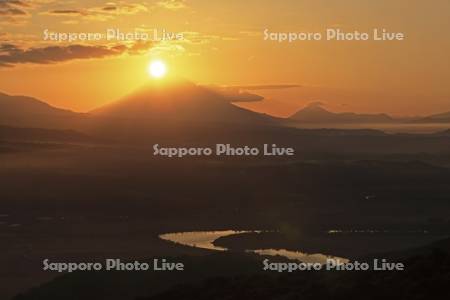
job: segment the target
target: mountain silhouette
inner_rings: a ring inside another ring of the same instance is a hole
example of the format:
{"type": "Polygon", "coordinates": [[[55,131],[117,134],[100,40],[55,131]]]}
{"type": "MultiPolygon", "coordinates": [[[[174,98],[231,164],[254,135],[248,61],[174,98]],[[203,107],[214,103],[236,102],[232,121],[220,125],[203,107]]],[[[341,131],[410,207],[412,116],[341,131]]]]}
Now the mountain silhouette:
{"type": "Polygon", "coordinates": [[[162,81],[153,81],[132,93],[116,101],[86,113],[77,113],[51,106],[44,102],[34,98],[22,96],[12,96],[5,94],[0,94],[0,125],[14,127],[56,129],[70,129],[97,137],[105,137],[116,140],[140,140],[144,137],[159,135],[178,136],[191,134],[216,135],[218,130],[223,132],[225,127],[242,129],[256,126],[277,124],[278,119],[235,106],[224,96],[206,87],[199,86],[186,80],[174,79],[162,81]]]}
{"type": "Polygon", "coordinates": [[[83,142],[87,143],[92,142],[102,142],[85,134],[72,130],[68,129],[64,130],[53,129],[33,128],[15,127],[5,126],[0,125],[0,140],[19,141],[62,142],[83,142]]]}
{"type": "Polygon", "coordinates": [[[73,127],[85,114],[77,113],[68,110],[56,108],[44,102],[34,98],[25,96],[14,96],[3,93],[0,93],[0,125],[4,125],[20,127],[58,128],[65,129],[73,127]]]}
{"type": "Polygon", "coordinates": [[[238,107],[230,103],[226,97],[219,94],[210,89],[200,86],[188,81],[179,79],[174,79],[163,82],[153,81],[145,86],[119,100],[96,109],[90,112],[94,117],[112,118],[124,120],[130,120],[134,122],[161,123],[179,122],[200,123],[231,123],[235,124],[244,123],[263,123],[274,122],[274,118],[238,107]]]}
{"type": "Polygon", "coordinates": [[[416,120],[417,123],[450,123],[450,112],[445,112],[447,113],[442,113],[436,114],[421,118],[416,120]]]}
{"type": "Polygon", "coordinates": [[[308,105],[291,116],[290,119],[293,120],[306,123],[329,123],[327,124],[338,123],[388,123],[396,121],[391,117],[386,114],[359,114],[351,112],[335,113],[327,110],[323,108],[321,103],[314,102],[308,105]]]}

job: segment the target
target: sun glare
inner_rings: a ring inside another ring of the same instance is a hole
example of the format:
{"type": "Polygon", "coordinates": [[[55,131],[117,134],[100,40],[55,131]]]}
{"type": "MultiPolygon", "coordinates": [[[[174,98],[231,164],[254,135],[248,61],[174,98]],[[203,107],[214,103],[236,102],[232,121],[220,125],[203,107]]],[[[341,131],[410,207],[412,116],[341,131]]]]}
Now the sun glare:
{"type": "Polygon", "coordinates": [[[155,61],[152,61],[148,66],[148,72],[150,76],[155,78],[159,78],[163,77],[166,73],[167,70],[166,67],[165,63],[159,60],[155,61]]]}

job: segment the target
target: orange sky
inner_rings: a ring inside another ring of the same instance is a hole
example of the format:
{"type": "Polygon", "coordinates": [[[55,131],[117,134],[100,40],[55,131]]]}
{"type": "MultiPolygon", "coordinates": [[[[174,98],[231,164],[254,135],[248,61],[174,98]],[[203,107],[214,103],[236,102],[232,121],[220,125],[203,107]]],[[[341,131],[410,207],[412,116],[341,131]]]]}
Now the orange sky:
{"type": "Polygon", "coordinates": [[[282,116],[289,115],[309,102],[321,101],[329,108],[336,111],[385,112],[397,115],[422,115],[450,110],[450,0],[423,1],[417,0],[378,1],[360,0],[330,1],[320,0],[260,1],[163,0],[155,1],[104,1],[90,0],[68,1],[39,0],[13,1],[3,0],[0,5],[0,91],[37,97],[53,105],[80,111],[87,111],[125,95],[150,80],[146,71],[148,62],[155,58],[161,58],[168,64],[169,72],[205,84],[230,85],[254,85],[299,84],[299,88],[251,91],[264,96],[267,100],[241,105],[260,111],[282,116]],[[109,28],[117,28],[123,32],[151,32],[155,28],[183,34],[184,40],[150,43],[136,47],[133,42],[113,41],[56,42],[43,40],[44,29],[56,32],[104,32],[109,28]],[[274,32],[322,32],[328,28],[338,28],[345,31],[371,32],[375,28],[385,28],[390,31],[405,33],[405,41],[299,41],[291,43],[264,40],[264,29],[274,32]]]}

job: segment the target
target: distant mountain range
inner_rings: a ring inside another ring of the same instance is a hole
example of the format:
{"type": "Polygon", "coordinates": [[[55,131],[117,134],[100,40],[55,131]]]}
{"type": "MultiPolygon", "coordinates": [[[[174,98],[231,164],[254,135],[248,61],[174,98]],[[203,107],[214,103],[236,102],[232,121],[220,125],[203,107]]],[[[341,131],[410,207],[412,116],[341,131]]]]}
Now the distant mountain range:
{"type": "Polygon", "coordinates": [[[87,135],[71,130],[46,129],[38,128],[11,127],[7,126],[0,126],[0,140],[17,141],[32,141],[34,140],[42,142],[42,141],[55,142],[80,142],[84,143],[93,142],[93,141],[98,142],[98,140],[95,140],[87,135]]]}
{"type": "MultiPolygon", "coordinates": [[[[218,142],[245,145],[258,146],[268,142],[280,145],[293,145],[308,153],[323,152],[333,149],[336,153],[340,151],[383,152],[393,147],[406,153],[425,152],[442,152],[449,148],[448,132],[442,131],[427,137],[426,143],[415,135],[393,135],[365,126],[359,129],[333,129],[333,124],[316,129],[301,129],[291,125],[288,119],[283,120],[237,107],[221,95],[207,88],[190,83],[177,81],[162,85],[150,84],[123,98],[87,113],[78,113],[56,108],[34,98],[1,94],[0,109],[0,135],[0,141],[9,141],[13,142],[30,141],[81,143],[149,145],[153,144],[210,145],[218,142]]],[[[360,122],[388,120],[393,119],[382,115],[336,114],[316,108],[305,110],[299,115],[310,122],[332,120],[360,122]],[[330,117],[315,119],[311,116],[325,115],[330,117]],[[306,118],[307,112],[314,112],[306,118]]],[[[301,125],[300,121],[294,121],[301,125]]]]}
{"type": "Polygon", "coordinates": [[[187,123],[200,125],[207,123],[246,124],[272,124],[278,120],[270,116],[258,113],[235,106],[224,96],[209,89],[197,85],[187,81],[177,80],[163,83],[156,82],[150,83],[137,91],[116,101],[87,113],[78,113],[67,110],[56,108],[44,102],[34,98],[23,96],[12,96],[0,92],[0,125],[20,127],[30,127],[54,129],[94,129],[98,127],[108,127],[117,124],[121,126],[170,126],[174,124],[187,123]]]}
{"type": "Polygon", "coordinates": [[[85,117],[85,114],[73,112],[68,110],[56,108],[44,102],[34,98],[25,96],[14,96],[0,93],[0,125],[14,126],[19,127],[33,127],[46,128],[69,129],[71,128],[83,118],[85,117]]]}
{"type": "Polygon", "coordinates": [[[355,124],[398,123],[450,123],[450,112],[423,117],[410,118],[406,119],[402,118],[394,118],[384,113],[376,114],[361,114],[350,112],[337,113],[326,110],[321,103],[311,103],[288,118],[291,120],[302,123],[331,124],[355,124]]]}
{"type": "MultiPolygon", "coordinates": [[[[172,127],[173,131],[182,126],[195,126],[201,129],[205,124],[217,126],[238,126],[281,125],[283,120],[267,115],[258,113],[235,106],[223,95],[205,87],[184,80],[176,80],[163,83],[154,82],[119,100],[98,108],[88,113],[79,113],[54,107],[40,100],[25,96],[14,96],[0,93],[0,125],[17,127],[58,129],[62,130],[71,129],[89,133],[108,130],[111,134],[115,131],[124,133],[133,129],[145,127],[153,130],[172,127]]],[[[284,121],[294,121],[300,123],[334,124],[347,123],[360,124],[379,123],[450,123],[450,112],[412,119],[396,119],[386,114],[360,114],[351,112],[335,113],[324,109],[320,103],[313,103],[302,109],[284,121]]]]}
{"type": "Polygon", "coordinates": [[[313,103],[300,110],[291,116],[290,119],[301,122],[308,123],[327,123],[331,124],[336,123],[389,123],[395,121],[393,118],[386,114],[359,114],[351,112],[335,113],[327,110],[323,108],[321,104],[317,103],[313,103]]]}
{"type": "Polygon", "coordinates": [[[436,114],[415,120],[415,122],[420,123],[450,123],[450,112],[448,112],[444,113],[436,114]]]}

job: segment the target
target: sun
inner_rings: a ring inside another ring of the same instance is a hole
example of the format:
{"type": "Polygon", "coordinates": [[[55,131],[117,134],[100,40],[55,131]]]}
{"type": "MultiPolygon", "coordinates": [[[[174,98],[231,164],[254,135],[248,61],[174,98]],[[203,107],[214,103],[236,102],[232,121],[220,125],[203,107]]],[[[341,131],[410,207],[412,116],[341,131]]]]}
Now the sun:
{"type": "Polygon", "coordinates": [[[150,76],[156,78],[160,78],[164,77],[167,71],[167,70],[166,66],[164,62],[159,60],[157,60],[149,63],[148,68],[148,72],[150,76]]]}

